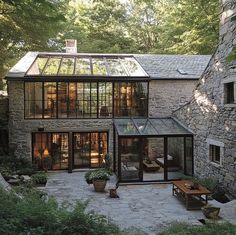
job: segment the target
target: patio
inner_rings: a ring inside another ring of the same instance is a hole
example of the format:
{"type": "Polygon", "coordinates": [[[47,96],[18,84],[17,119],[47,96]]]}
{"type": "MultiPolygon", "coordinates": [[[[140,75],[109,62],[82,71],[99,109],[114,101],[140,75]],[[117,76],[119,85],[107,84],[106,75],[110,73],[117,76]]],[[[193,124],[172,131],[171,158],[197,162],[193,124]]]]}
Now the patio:
{"type": "Polygon", "coordinates": [[[109,198],[108,193],[95,193],[92,185],[88,186],[84,179],[84,172],[73,172],[71,175],[66,172],[54,172],[49,174],[49,179],[45,189],[46,192],[56,197],[59,202],[67,201],[73,203],[78,199],[83,200],[89,199],[88,210],[93,210],[98,213],[104,215],[110,219],[121,228],[132,232],[137,231],[150,235],[159,232],[175,221],[186,222],[192,224],[202,224],[197,220],[205,218],[204,217],[201,211],[187,211],[184,205],[172,195],[172,185],[170,184],[129,185],[123,185],[118,188],[119,199],[115,199],[109,198]]]}

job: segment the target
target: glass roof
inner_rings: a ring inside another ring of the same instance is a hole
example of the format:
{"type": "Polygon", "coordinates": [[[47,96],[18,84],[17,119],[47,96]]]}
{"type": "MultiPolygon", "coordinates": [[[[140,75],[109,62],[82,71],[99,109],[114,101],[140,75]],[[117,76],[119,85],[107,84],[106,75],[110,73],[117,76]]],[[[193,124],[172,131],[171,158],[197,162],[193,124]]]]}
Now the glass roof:
{"type": "Polygon", "coordinates": [[[26,75],[29,76],[91,76],[114,77],[149,77],[147,73],[143,69],[133,56],[112,56],[104,55],[96,56],[66,55],[56,54],[54,55],[39,55],[31,66],[26,75]]]}
{"type": "Polygon", "coordinates": [[[115,119],[114,122],[117,131],[119,136],[135,136],[133,135],[142,136],[150,136],[181,135],[189,135],[193,134],[182,126],[172,118],[160,118],[156,119],[152,118],[153,119],[115,119]]]}

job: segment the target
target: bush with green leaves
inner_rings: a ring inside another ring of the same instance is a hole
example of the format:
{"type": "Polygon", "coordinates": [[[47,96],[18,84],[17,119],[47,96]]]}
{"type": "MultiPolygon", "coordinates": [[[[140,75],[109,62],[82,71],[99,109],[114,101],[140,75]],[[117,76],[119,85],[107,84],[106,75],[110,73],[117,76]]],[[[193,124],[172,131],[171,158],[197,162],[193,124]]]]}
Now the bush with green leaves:
{"type": "Polygon", "coordinates": [[[195,225],[191,225],[183,223],[175,223],[168,229],[167,230],[160,233],[158,234],[161,235],[211,235],[215,234],[224,235],[231,235],[236,234],[236,225],[235,225],[228,223],[205,223],[207,224],[203,226],[195,225]]]}
{"type": "Polygon", "coordinates": [[[110,176],[108,172],[105,168],[101,168],[94,170],[90,173],[89,178],[90,181],[99,180],[109,180],[110,176]]]}
{"type": "Polygon", "coordinates": [[[84,176],[86,181],[88,184],[92,184],[92,180],[90,180],[90,176],[93,171],[89,170],[91,171],[87,171],[84,176]]]}
{"type": "Polygon", "coordinates": [[[31,178],[34,184],[46,184],[47,182],[47,178],[48,180],[47,174],[43,172],[38,172],[40,173],[37,173],[31,176],[31,178]]]}
{"type": "Polygon", "coordinates": [[[98,215],[91,212],[86,212],[86,204],[79,202],[72,208],[65,205],[59,206],[55,199],[51,197],[46,197],[41,195],[35,190],[24,191],[23,197],[19,197],[14,193],[9,193],[0,188],[0,234],[9,235],[24,235],[28,234],[33,235],[66,235],[70,234],[77,235],[121,235],[123,234],[116,225],[112,224],[103,216],[98,215]]]}

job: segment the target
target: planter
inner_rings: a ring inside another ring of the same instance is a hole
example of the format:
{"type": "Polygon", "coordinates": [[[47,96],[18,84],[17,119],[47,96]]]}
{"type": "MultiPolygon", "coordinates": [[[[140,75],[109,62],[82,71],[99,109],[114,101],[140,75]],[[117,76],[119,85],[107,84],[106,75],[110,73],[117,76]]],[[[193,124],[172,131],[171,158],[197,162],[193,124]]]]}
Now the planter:
{"type": "Polygon", "coordinates": [[[106,180],[93,180],[93,182],[94,188],[96,192],[104,192],[105,187],[107,182],[106,180]]]}
{"type": "Polygon", "coordinates": [[[220,211],[220,209],[221,208],[217,207],[205,206],[207,207],[203,207],[202,210],[203,214],[209,219],[217,219],[220,211]]]}

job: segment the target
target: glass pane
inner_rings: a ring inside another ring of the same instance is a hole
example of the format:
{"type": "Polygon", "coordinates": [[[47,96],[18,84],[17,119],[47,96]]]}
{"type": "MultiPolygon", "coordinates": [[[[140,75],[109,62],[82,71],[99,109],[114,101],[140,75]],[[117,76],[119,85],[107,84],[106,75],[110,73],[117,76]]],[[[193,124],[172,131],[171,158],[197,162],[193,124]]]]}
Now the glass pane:
{"type": "Polygon", "coordinates": [[[74,153],[73,160],[73,167],[90,167],[90,133],[77,133],[75,134],[74,135],[74,148],[73,155],[74,153]]]}
{"type": "Polygon", "coordinates": [[[68,116],[68,104],[69,100],[68,91],[68,83],[64,82],[59,82],[58,85],[58,117],[61,118],[67,118],[68,116]]]}
{"type": "Polygon", "coordinates": [[[156,135],[158,134],[154,128],[151,124],[148,119],[133,119],[133,120],[137,126],[140,132],[144,135],[156,135]]]}
{"type": "Polygon", "coordinates": [[[62,60],[62,62],[59,72],[59,74],[68,75],[72,75],[74,72],[74,58],[68,58],[64,57],[62,60]]]}
{"type": "Polygon", "coordinates": [[[89,83],[84,83],[83,86],[84,84],[83,96],[84,94],[83,99],[83,116],[86,117],[90,117],[91,109],[91,96],[90,91],[91,93],[91,86],[90,88],[91,84],[89,83]]]}
{"type": "Polygon", "coordinates": [[[38,57],[33,64],[27,74],[28,75],[39,75],[41,74],[46,63],[48,59],[48,57],[38,57]]]}
{"type": "Polygon", "coordinates": [[[110,59],[108,58],[106,59],[109,70],[110,76],[128,76],[124,69],[124,68],[121,64],[119,59],[118,58],[116,59],[110,59]]]}
{"type": "Polygon", "coordinates": [[[73,118],[77,117],[76,116],[76,83],[69,83],[69,102],[68,107],[69,105],[68,110],[68,117],[73,118]]]}
{"type": "Polygon", "coordinates": [[[91,75],[90,59],[88,58],[78,58],[77,57],[76,62],[75,74],[82,75],[91,75]]]}
{"type": "Polygon", "coordinates": [[[143,153],[143,180],[145,181],[164,180],[164,138],[145,138],[143,144],[144,148],[143,153]]]}
{"type": "Polygon", "coordinates": [[[107,83],[103,82],[105,83],[99,83],[99,116],[103,118],[110,117],[112,116],[112,83],[107,83]]]}
{"type": "Polygon", "coordinates": [[[56,87],[56,82],[45,82],[44,85],[44,118],[55,118],[56,116],[56,102],[57,98],[56,87]]]}
{"type": "Polygon", "coordinates": [[[140,140],[137,138],[121,138],[119,142],[120,142],[120,155],[121,163],[120,161],[121,179],[123,181],[139,181],[140,179],[140,140]]]}
{"type": "Polygon", "coordinates": [[[25,85],[25,100],[24,104],[25,108],[25,117],[28,118],[42,118],[42,83],[40,82],[26,82],[25,85]]]}
{"type": "Polygon", "coordinates": [[[168,180],[175,179],[179,179],[184,177],[184,138],[182,137],[169,137],[168,139],[168,143],[167,150],[168,148],[167,158],[167,162],[168,180]]]}
{"type": "Polygon", "coordinates": [[[103,76],[101,75],[106,76],[107,74],[107,72],[104,59],[102,58],[92,58],[93,70],[93,75],[99,75],[103,76]]]}
{"type": "Polygon", "coordinates": [[[33,133],[33,139],[32,137],[33,144],[32,142],[33,148],[33,162],[38,170],[47,170],[52,168],[52,166],[51,161],[52,163],[51,154],[51,134],[49,133],[33,133]]]}
{"type": "Polygon", "coordinates": [[[61,57],[51,57],[48,62],[45,69],[43,74],[48,75],[57,75],[61,59],[61,57]]]}
{"type": "Polygon", "coordinates": [[[136,128],[132,120],[128,119],[118,119],[120,120],[115,120],[115,125],[118,130],[119,135],[139,135],[139,133],[136,128]]]}
{"type": "Polygon", "coordinates": [[[188,175],[192,175],[193,173],[193,152],[192,137],[186,137],[186,150],[185,148],[186,154],[186,174],[188,175]]]}
{"type": "Polygon", "coordinates": [[[97,117],[97,83],[91,83],[91,117],[97,117]]]}
{"type": "Polygon", "coordinates": [[[62,133],[53,133],[52,136],[51,154],[52,160],[52,168],[53,170],[62,169],[67,169],[68,167],[68,134],[62,133]]]}
{"type": "Polygon", "coordinates": [[[77,117],[83,117],[83,83],[77,83],[77,105],[76,103],[77,107],[77,117]]]}
{"type": "Polygon", "coordinates": [[[133,58],[128,58],[129,57],[125,58],[122,58],[121,60],[124,67],[125,65],[125,67],[128,72],[130,76],[147,76],[147,75],[143,70],[137,61],[133,58]]]}

